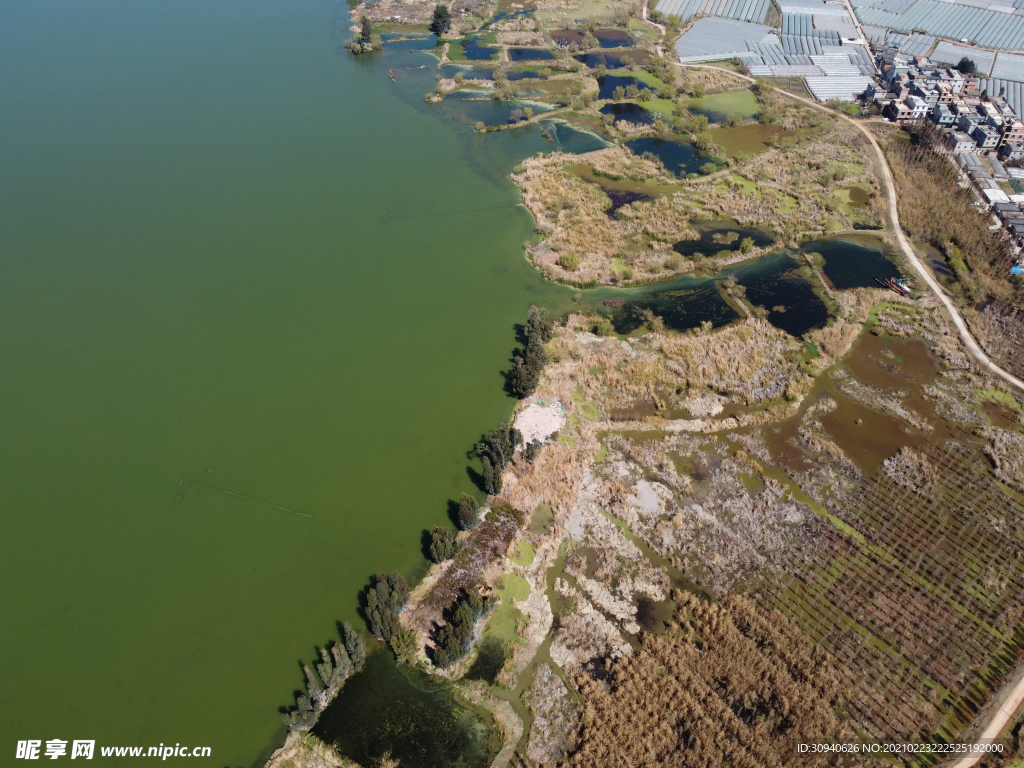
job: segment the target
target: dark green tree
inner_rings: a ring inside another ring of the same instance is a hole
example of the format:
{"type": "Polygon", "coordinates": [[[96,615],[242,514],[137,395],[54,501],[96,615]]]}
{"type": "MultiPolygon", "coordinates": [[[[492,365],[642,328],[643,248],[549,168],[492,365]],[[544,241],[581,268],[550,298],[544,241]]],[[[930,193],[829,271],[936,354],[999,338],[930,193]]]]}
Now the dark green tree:
{"type": "Polygon", "coordinates": [[[367,596],[368,601],[366,613],[370,628],[374,635],[385,642],[389,642],[392,635],[399,626],[397,615],[404,609],[408,602],[409,592],[407,584],[402,576],[395,571],[388,575],[381,573],[376,575],[376,585],[369,590],[367,596]]]}
{"type": "Polygon", "coordinates": [[[501,422],[497,429],[488,432],[476,446],[476,451],[479,456],[489,458],[492,465],[503,470],[512,459],[515,449],[522,441],[521,433],[512,425],[501,422]]]}
{"type": "Polygon", "coordinates": [[[496,603],[493,599],[485,597],[474,591],[459,599],[453,607],[450,618],[438,633],[435,651],[435,661],[439,667],[447,667],[463,658],[471,649],[475,625],[477,621],[490,612],[496,603]]]}
{"type": "Polygon", "coordinates": [[[343,624],[343,634],[345,646],[352,664],[354,671],[358,671],[362,669],[366,657],[365,644],[362,636],[347,623],[343,624]]]}
{"type": "Polygon", "coordinates": [[[372,34],[372,23],[366,15],[361,16],[361,30],[360,34],[361,38],[361,42],[365,45],[370,45],[372,34]]]}
{"type": "Polygon", "coordinates": [[[430,31],[439,36],[443,35],[448,32],[451,26],[451,17],[449,9],[445,4],[437,4],[434,9],[432,19],[429,27],[430,31]]]}
{"type": "Polygon", "coordinates": [[[479,514],[479,505],[475,497],[469,494],[461,493],[459,502],[458,519],[460,529],[466,531],[472,530],[478,524],[479,514]]]}
{"type": "Polygon", "coordinates": [[[963,56],[955,68],[963,74],[970,74],[976,71],[976,63],[968,57],[963,56]]]}
{"type": "Polygon", "coordinates": [[[500,494],[502,488],[501,471],[500,467],[493,466],[487,455],[481,457],[484,490],[490,495],[495,495],[500,494]]]}
{"type": "Polygon", "coordinates": [[[457,553],[458,549],[456,540],[454,534],[447,528],[434,526],[431,532],[431,543],[429,548],[431,559],[436,563],[440,563],[453,558],[457,553]]]}
{"type": "Polygon", "coordinates": [[[539,337],[542,343],[546,343],[552,339],[554,334],[554,323],[549,317],[546,309],[531,305],[528,311],[528,315],[526,327],[526,332],[527,338],[535,335],[539,337]]]}
{"type": "Polygon", "coordinates": [[[511,394],[519,399],[524,399],[533,394],[539,384],[540,378],[543,368],[547,361],[547,356],[540,337],[532,334],[528,339],[526,348],[515,353],[513,369],[510,375],[509,384],[511,394]]]}

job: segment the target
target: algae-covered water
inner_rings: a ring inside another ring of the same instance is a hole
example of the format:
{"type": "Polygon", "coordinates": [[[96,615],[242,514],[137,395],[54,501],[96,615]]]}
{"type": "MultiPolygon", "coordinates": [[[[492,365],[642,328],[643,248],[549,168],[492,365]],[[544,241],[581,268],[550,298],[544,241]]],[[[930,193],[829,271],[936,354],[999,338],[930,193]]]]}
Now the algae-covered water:
{"type": "MultiPolygon", "coordinates": [[[[566,306],[572,292],[544,284],[521,253],[534,228],[507,175],[523,157],[553,147],[537,129],[485,137],[421,103],[437,72],[413,69],[390,80],[386,68],[418,66],[426,55],[396,48],[391,64],[341,51],[336,18],[348,8],[321,0],[251,0],[244,2],[90,0],[60,4],[10,0],[0,6],[0,432],[1,536],[0,747],[11,756],[17,739],[95,739],[101,745],[197,744],[212,747],[211,766],[252,766],[284,737],[277,712],[303,683],[298,663],[333,636],[336,619],[357,622],[357,594],[375,571],[397,569],[412,577],[422,570],[421,531],[448,522],[446,500],[470,488],[464,452],[510,410],[501,375],[529,303],[566,306]]],[[[571,148],[574,139],[560,130],[556,139],[571,148]]]]}

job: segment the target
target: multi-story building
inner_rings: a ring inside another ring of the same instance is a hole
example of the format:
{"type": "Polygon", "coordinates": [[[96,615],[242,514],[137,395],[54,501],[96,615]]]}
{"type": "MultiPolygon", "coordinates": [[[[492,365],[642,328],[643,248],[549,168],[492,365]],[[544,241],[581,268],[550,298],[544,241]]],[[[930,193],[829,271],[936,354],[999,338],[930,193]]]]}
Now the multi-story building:
{"type": "Polygon", "coordinates": [[[990,151],[998,147],[1001,136],[999,132],[987,125],[979,124],[974,126],[970,134],[974,139],[977,145],[978,150],[984,152],[990,151]]]}

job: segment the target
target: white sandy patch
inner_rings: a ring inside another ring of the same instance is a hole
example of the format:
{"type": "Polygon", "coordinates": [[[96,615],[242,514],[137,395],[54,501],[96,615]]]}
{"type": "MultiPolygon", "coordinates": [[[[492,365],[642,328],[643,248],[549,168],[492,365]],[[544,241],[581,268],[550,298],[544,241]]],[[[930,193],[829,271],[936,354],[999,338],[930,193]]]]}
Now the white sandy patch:
{"type": "Polygon", "coordinates": [[[515,427],[521,433],[524,444],[544,440],[559,430],[565,423],[564,407],[556,400],[550,403],[532,403],[518,412],[515,422],[515,427]]]}
{"type": "Polygon", "coordinates": [[[645,479],[639,481],[635,487],[635,494],[626,497],[627,504],[637,507],[648,517],[657,517],[665,512],[666,503],[671,503],[672,495],[668,489],[659,483],[653,483],[645,479]]]}
{"type": "Polygon", "coordinates": [[[725,399],[718,395],[712,393],[699,397],[691,398],[683,402],[683,407],[696,419],[703,419],[718,415],[724,408],[725,399]]]}

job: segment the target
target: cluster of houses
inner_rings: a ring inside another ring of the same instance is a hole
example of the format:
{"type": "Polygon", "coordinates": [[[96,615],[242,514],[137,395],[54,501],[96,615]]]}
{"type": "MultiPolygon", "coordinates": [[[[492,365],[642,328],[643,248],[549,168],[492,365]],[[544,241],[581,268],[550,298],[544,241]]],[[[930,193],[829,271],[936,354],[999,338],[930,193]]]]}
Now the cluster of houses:
{"type": "Polygon", "coordinates": [[[1003,97],[979,91],[979,79],[962,73],[956,69],[932,65],[925,57],[905,57],[883,53],[879,62],[880,77],[865,92],[865,101],[878,107],[885,118],[893,122],[903,124],[924,120],[934,123],[942,130],[948,149],[1010,235],[1015,249],[1024,246],[1024,168],[1013,167],[1024,162],[1024,124],[1003,97]]]}
{"type": "Polygon", "coordinates": [[[876,105],[885,119],[901,124],[927,120],[943,128],[950,151],[955,154],[972,153],[1006,161],[1024,160],[1024,124],[1003,97],[979,91],[979,79],[962,73],[956,69],[932,65],[926,57],[902,57],[897,55],[886,61],[883,54],[879,80],[868,87],[864,98],[876,105]]]}

